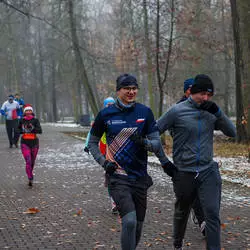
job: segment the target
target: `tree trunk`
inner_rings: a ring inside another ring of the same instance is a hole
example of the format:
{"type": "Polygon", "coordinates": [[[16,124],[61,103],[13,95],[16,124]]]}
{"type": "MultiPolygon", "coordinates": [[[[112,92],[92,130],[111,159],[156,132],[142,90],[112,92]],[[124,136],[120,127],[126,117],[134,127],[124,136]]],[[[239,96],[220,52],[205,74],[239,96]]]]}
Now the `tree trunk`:
{"type": "Polygon", "coordinates": [[[236,83],[236,114],[237,138],[237,142],[246,142],[247,134],[247,132],[243,121],[245,120],[244,110],[243,106],[242,89],[242,78],[241,74],[242,70],[242,52],[240,46],[240,38],[239,19],[238,12],[236,2],[236,0],[230,0],[231,6],[232,21],[234,38],[234,43],[235,61],[236,83]]]}
{"type": "Polygon", "coordinates": [[[52,101],[51,99],[52,107],[52,121],[55,122],[58,120],[57,115],[57,106],[56,89],[56,67],[55,56],[53,53],[52,57],[53,55],[52,62],[52,68],[51,91],[51,97],[52,101]]]}
{"type": "MultiPolygon", "coordinates": [[[[131,25],[132,35],[134,43],[134,48],[133,48],[136,54],[134,55],[135,57],[135,68],[134,72],[137,77],[137,81],[140,83],[141,82],[141,78],[139,70],[139,64],[137,52],[137,48],[136,33],[134,17],[134,10],[132,6],[132,2],[131,0],[128,2],[130,17],[131,21],[131,25]]],[[[145,90],[142,86],[140,89],[139,96],[139,100],[143,103],[145,103],[146,100],[145,99],[146,95],[145,90]]]]}
{"type": "Polygon", "coordinates": [[[11,61],[11,82],[9,83],[10,87],[10,91],[12,92],[13,95],[13,91],[18,92],[20,91],[19,82],[17,79],[17,66],[16,59],[17,55],[16,46],[14,43],[15,39],[14,40],[11,24],[11,20],[9,15],[8,22],[9,20],[8,26],[8,30],[10,38],[11,36],[11,41],[9,45],[11,61]]]}
{"type": "Polygon", "coordinates": [[[241,32],[240,33],[241,37],[240,42],[241,40],[241,45],[243,58],[243,103],[246,117],[246,121],[247,139],[250,144],[250,25],[249,27],[250,19],[250,8],[249,1],[247,0],[242,0],[238,2],[237,1],[239,8],[239,12],[240,28],[241,32]]]}
{"type": "Polygon", "coordinates": [[[164,90],[164,86],[166,82],[168,75],[170,60],[171,55],[172,51],[173,38],[174,20],[174,10],[175,6],[174,4],[174,0],[171,0],[171,7],[170,12],[171,10],[170,30],[168,46],[168,50],[165,68],[163,80],[161,77],[160,66],[159,62],[160,44],[160,0],[157,0],[157,12],[156,31],[156,62],[157,80],[159,88],[160,95],[159,98],[160,98],[159,103],[158,117],[162,116],[163,110],[164,90]]]}
{"type": "MultiPolygon", "coordinates": [[[[74,51],[77,68],[80,74],[80,79],[79,79],[84,86],[87,94],[89,98],[88,100],[93,113],[96,116],[100,108],[95,100],[95,98],[93,92],[89,83],[87,73],[83,61],[80,50],[77,33],[76,32],[76,26],[74,16],[74,11],[73,0],[68,0],[68,4],[69,6],[68,11],[70,19],[70,24],[72,40],[73,49],[74,51]]],[[[78,103],[79,106],[82,103],[78,103]]]]}
{"type": "Polygon", "coordinates": [[[224,105],[224,110],[226,115],[229,115],[229,108],[230,90],[230,75],[229,77],[230,71],[230,59],[228,55],[229,50],[228,47],[228,42],[226,37],[225,26],[225,10],[224,1],[226,0],[222,0],[222,7],[221,11],[222,15],[222,26],[223,26],[222,30],[223,42],[225,50],[224,53],[225,65],[224,69],[225,81],[225,86],[224,105]]]}
{"type": "Polygon", "coordinates": [[[150,106],[154,114],[156,114],[154,99],[153,90],[153,77],[152,68],[151,49],[149,35],[148,19],[147,2],[146,0],[143,0],[144,19],[144,25],[145,39],[146,55],[147,69],[148,87],[149,100],[150,106]]]}
{"type": "Polygon", "coordinates": [[[38,114],[38,117],[42,118],[43,122],[47,121],[46,112],[47,114],[47,97],[45,93],[46,89],[45,90],[44,75],[44,58],[42,48],[42,44],[41,29],[40,24],[39,22],[38,41],[38,46],[39,62],[39,66],[40,80],[39,78],[40,86],[37,88],[40,89],[40,90],[40,111],[42,113],[38,114]],[[40,116],[41,114],[41,117],[40,116]]]}

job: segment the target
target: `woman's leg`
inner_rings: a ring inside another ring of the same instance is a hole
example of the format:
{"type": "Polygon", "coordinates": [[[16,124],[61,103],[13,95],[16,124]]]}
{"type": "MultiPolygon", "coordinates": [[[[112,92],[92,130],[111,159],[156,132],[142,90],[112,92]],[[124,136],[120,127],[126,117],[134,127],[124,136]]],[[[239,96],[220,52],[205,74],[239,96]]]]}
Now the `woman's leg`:
{"type": "Polygon", "coordinates": [[[22,143],[21,146],[21,148],[22,154],[25,160],[26,164],[26,173],[28,177],[29,180],[33,180],[32,166],[31,153],[31,148],[27,145],[22,143]]]}
{"type": "Polygon", "coordinates": [[[37,145],[31,148],[31,165],[32,171],[33,171],[35,163],[35,162],[39,148],[39,145],[37,145]]]}

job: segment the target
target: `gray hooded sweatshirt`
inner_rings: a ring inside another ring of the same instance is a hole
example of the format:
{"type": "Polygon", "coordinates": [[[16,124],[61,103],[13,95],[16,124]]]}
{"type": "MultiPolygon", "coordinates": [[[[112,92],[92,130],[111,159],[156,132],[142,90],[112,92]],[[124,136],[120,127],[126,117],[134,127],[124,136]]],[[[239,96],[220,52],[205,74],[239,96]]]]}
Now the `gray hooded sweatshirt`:
{"type": "Polygon", "coordinates": [[[193,101],[190,96],[186,101],[173,105],[157,122],[160,133],[162,133],[170,129],[173,131],[173,160],[178,170],[190,172],[200,172],[217,164],[213,160],[213,134],[214,130],[220,130],[227,136],[232,137],[236,137],[236,128],[224,113],[220,110],[214,115],[205,110],[199,109],[200,105],[193,101]]]}

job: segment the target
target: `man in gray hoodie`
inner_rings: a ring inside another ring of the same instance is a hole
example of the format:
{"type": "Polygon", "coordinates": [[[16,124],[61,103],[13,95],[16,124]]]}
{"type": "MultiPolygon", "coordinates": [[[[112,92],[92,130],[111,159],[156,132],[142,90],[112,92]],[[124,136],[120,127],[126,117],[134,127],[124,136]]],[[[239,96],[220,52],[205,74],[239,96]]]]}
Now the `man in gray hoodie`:
{"type": "Polygon", "coordinates": [[[214,92],[214,88],[212,80],[206,75],[197,75],[191,88],[191,95],[186,101],[173,105],[157,122],[160,133],[170,129],[174,131],[173,144],[173,159],[174,163],[168,162],[162,166],[164,170],[172,179],[176,198],[174,216],[174,231],[173,233],[175,249],[182,249],[183,240],[190,211],[192,205],[196,197],[199,197],[204,214],[206,223],[206,238],[208,250],[220,250],[220,219],[219,215],[221,196],[221,177],[218,167],[218,163],[213,160],[213,134],[214,130],[220,130],[227,136],[232,137],[236,137],[236,130],[234,125],[215,103],[210,100],[214,92]]]}

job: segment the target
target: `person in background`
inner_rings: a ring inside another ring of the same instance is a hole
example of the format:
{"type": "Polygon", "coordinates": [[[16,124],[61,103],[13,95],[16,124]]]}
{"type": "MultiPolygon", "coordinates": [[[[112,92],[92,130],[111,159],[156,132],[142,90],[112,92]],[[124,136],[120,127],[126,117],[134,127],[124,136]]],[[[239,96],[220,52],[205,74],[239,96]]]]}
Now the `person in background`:
{"type": "Polygon", "coordinates": [[[183,102],[183,101],[187,100],[191,93],[190,91],[192,86],[194,82],[194,79],[193,78],[189,78],[185,80],[184,83],[183,89],[184,91],[184,95],[182,97],[177,103],[183,102]]]}
{"type": "MultiPolygon", "coordinates": [[[[19,103],[19,108],[17,114],[18,122],[19,122],[23,115],[24,100],[21,98],[20,97],[20,96],[17,92],[14,97],[15,98],[14,100],[19,103]]],[[[17,145],[19,140],[20,134],[17,134],[17,145]]]]}
{"type": "Polygon", "coordinates": [[[19,121],[22,117],[23,115],[23,108],[25,104],[23,99],[22,99],[18,93],[16,93],[14,97],[15,98],[14,100],[19,103],[19,109],[17,114],[18,116],[19,121]]]}
{"type": "Polygon", "coordinates": [[[37,134],[41,134],[42,133],[42,129],[39,120],[34,116],[32,105],[28,104],[24,106],[24,111],[23,109],[24,114],[18,125],[18,129],[17,129],[19,134],[22,134],[21,141],[21,151],[26,163],[26,173],[29,181],[28,184],[31,188],[33,184],[33,172],[35,164],[35,162],[39,148],[39,140],[37,136],[37,134]]]}
{"type": "MultiPolygon", "coordinates": [[[[101,153],[105,156],[106,154],[106,133],[104,133],[101,138],[99,144],[99,148],[101,153]]],[[[105,184],[104,184],[108,189],[108,191],[111,203],[111,210],[113,214],[116,214],[117,212],[117,207],[113,199],[110,194],[110,191],[107,184],[107,176],[105,173],[105,184]]],[[[103,107],[106,108],[115,103],[115,101],[113,97],[107,97],[104,101],[103,103],[103,107]]],[[[89,132],[86,139],[84,150],[85,152],[89,153],[89,149],[88,147],[90,135],[90,130],[89,132]]]]}
{"type": "Polygon", "coordinates": [[[213,136],[214,130],[220,130],[227,136],[232,137],[236,137],[236,130],[234,125],[216,104],[210,100],[214,93],[214,86],[212,81],[209,76],[201,74],[195,77],[194,82],[191,88],[191,95],[187,100],[174,105],[157,121],[158,128],[161,134],[167,130],[172,129],[174,133],[173,144],[173,157],[174,165],[171,161],[163,166],[163,169],[172,179],[176,199],[174,211],[174,226],[173,224],[174,249],[182,250],[183,241],[190,210],[197,196],[199,198],[206,224],[205,230],[206,234],[207,250],[221,250],[220,241],[220,217],[221,185],[221,178],[219,170],[218,163],[213,160],[213,136]]]}
{"type": "Polygon", "coordinates": [[[147,169],[147,151],[156,152],[161,147],[161,143],[159,134],[153,114],[150,108],[149,108],[135,101],[138,91],[138,85],[137,80],[133,75],[127,74],[123,74],[118,77],[116,81],[117,99],[115,104],[100,111],[95,120],[90,132],[89,149],[94,158],[104,169],[108,176],[108,185],[112,196],[117,206],[122,223],[121,242],[121,246],[122,250],[134,250],[138,244],[140,239],[147,206],[147,190],[153,184],[152,179],[148,174],[147,169]],[[103,133],[106,133],[107,146],[105,158],[101,153],[98,145],[103,133]]]}
{"type": "Polygon", "coordinates": [[[1,109],[1,115],[5,117],[6,130],[7,132],[9,143],[9,148],[13,148],[13,143],[17,149],[18,146],[18,141],[19,135],[16,131],[18,124],[18,116],[17,114],[19,110],[19,103],[14,100],[14,96],[13,95],[9,95],[8,98],[8,100],[3,103],[1,109]]]}

